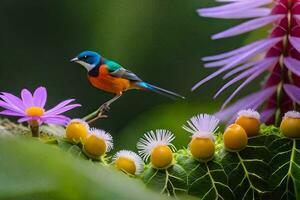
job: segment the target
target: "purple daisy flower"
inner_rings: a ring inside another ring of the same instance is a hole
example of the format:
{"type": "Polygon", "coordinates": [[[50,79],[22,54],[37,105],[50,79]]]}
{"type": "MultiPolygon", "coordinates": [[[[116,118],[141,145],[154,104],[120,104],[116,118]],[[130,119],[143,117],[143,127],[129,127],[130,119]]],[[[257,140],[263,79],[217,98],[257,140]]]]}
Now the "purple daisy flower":
{"type": "Polygon", "coordinates": [[[229,117],[235,118],[238,110],[245,109],[262,109],[262,122],[278,123],[285,112],[298,109],[297,105],[300,105],[300,6],[300,0],[215,0],[226,4],[224,5],[209,8],[205,8],[197,10],[200,16],[213,18],[234,19],[244,19],[251,18],[249,20],[212,36],[212,39],[218,39],[230,37],[238,35],[260,28],[269,24],[274,25],[269,33],[269,37],[249,44],[237,49],[224,53],[212,56],[204,57],[202,60],[209,63],[204,64],[204,68],[218,68],[216,71],[197,83],[191,90],[194,90],[204,83],[225,72],[223,78],[229,81],[215,94],[214,99],[229,87],[238,82],[242,81],[234,92],[228,98],[224,103],[221,110],[216,115],[219,119],[223,120],[229,117]],[[228,107],[227,106],[241,90],[255,79],[266,72],[269,72],[262,90],[245,97],[228,107]]]}
{"type": "Polygon", "coordinates": [[[47,99],[47,92],[45,87],[40,87],[35,90],[33,94],[25,88],[21,92],[21,99],[9,93],[4,92],[0,93],[0,106],[6,110],[1,111],[0,114],[4,115],[21,117],[17,122],[28,122],[31,126],[33,125],[38,126],[43,123],[66,125],[71,119],[61,114],[76,107],[81,106],[80,104],[69,104],[74,101],[74,99],[70,99],[63,101],[51,109],[46,111],[44,107],[47,99]]]}

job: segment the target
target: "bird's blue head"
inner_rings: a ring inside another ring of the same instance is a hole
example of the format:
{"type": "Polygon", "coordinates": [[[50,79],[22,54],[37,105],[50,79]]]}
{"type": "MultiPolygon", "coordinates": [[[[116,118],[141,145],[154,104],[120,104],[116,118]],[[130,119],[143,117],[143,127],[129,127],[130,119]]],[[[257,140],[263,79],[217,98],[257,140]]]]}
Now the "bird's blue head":
{"type": "Polygon", "coordinates": [[[74,58],[70,60],[72,61],[70,62],[74,62],[78,63],[83,66],[89,71],[91,70],[100,63],[101,56],[97,53],[92,51],[84,51],[80,53],[74,58]]]}

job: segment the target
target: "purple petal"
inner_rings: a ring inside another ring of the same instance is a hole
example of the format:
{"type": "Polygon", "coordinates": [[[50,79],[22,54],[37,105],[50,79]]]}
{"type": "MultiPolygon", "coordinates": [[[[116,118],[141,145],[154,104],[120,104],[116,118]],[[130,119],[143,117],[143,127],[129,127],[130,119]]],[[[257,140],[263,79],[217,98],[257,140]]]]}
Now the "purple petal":
{"type": "Polygon", "coordinates": [[[212,36],[212,39],[218,39],[225,38],[242,34],[256,29],[264,26],[268,24],[276,21],[284,17],[286,15],[281,15],[273,15],[265,17],[258,18],[256,19],[250,20],[239,25],[233,27],[224,31],[219,33],[212,36]]]}
{"type": "Polygon", "coordinates": [[[21,92],[21,96],[24,104],[26,107],[30,107],[33,106],[33,97],[31,93],[26,89],[23,89],[21,92]]]}
{"type": "Polygon", "coordinates": [[[13,111],[21,113],[20,112],[20,111],[14,107],[13,107],[9,104],[5,102],[0,100],[0,107],[2,107],[8,110],[12,110],[13,111]]]}
{"type": "Polygon", "coordinates": [[[231,51],[224,53],[212,56],[203,57],[202,60],[203,61],[208,61],[217,60],[230,57],[231,56],[232,56],[244,53],[250,50],[254,47],[261,44],[262,43],[267,42],[265,41],[269,39],[263,39],[265,40],[260,40],[249,44],[247,45],[231,51]]]}
{"type": "Polygon", "coordinates": [[[262,17],[267,16],[271,13],[271,9],[265,8],[255,8],[257,9],[245,10],[228,10],[220,12],[199,12],[199,16],[200,15],[204,17],[216,18],[229,19],[241,19],[245,18],[262,17]]]}
{"type": "Polygon", "coordinates": [[[252,66],[259,64],[261,61],[260,59],[259,61],[255,61],[247,63],[236,68],[229,72],[223,76],[223,79],[226,79],[235,74],[246,69],[247,69],[252,66]]]}
{"type": "Polygon", "coordinates": [[[67,125],[69,121],[64,120],[60,119],[47,119],[45,122],[45,123],[50,124],[65,125],[67,125]]]}
{"type": "Polygon", "coordinates": [[[6,100],[4,100],[10,104],[12,104],[17,107],[18,107],[20,111],[24,111],[26,109],[21,99],[17,97],[16,96],[9,93],[3,92],[2,91],[2,95],[0,97],[2,98],[4,96],[6,100]]]}
{"type": "Polygon", "coordinates": [[[59,116],[51,117],[43,117],[43,119],[42,119],[45,123],[52,124],[66,125],[71,119],[67,117],[62,115],[57,115],[59,116]]]}
{"type": "Polygon", "coordinates": [[[289,40],[293,47],[300,53],[300,38],[291,36],[289,36],[289,40]]]}
{"type": "Polygon", "coordinates": [[[241,55],[237,59],[230,63],[226,65],[220,69],[213,73],[208,76],[202,80],[200,81],[192,87],[192,91],[194,90],[201,85],[213,78],[230,69],[235,67],[235,66],[240,64],[253,57],[260,53],[261,53],[268,49],[274,45],[282,39],[281,37],[277,38],[273,38],[266,40],[265,41],[265,42],[252,48],[252,49],[241,55]]]}
{"type": "Polygon", "coordinates": [[[34,106],[35,106],[39,107],[44,108],[47,98],[47,92],[45,87],[40,87],[36,89],[33,95],[33,102],[34,106]]]}
{"type": "Polygon", "coordinates": [[[274,114],[275,113],[275,109],[269,109],[264,111],[263,111],[260,116],[261,116],[261,120],[259,120],[263,123],[270,119],[274,114]]]}
{"type": "Polygon", "coordinates": [[[246,10],[254,8],[268,4],[272,2],[272,0],[259,0],[251,1],[247,0],[249,1],[239,1],[232,3],[230,3],[225,5],[208,8],[200,9],[196,10],[198,11],[201,16],[203,14],[201,13],[214,12],[220,12],[232,10],[246,10]]]}
{"type": "Polygon", "coordinates": [[[250,76],[235,90],[226,100],[223,104],[221,109],[225,108],[228,103],[234,98],[237,93],[238,95],[238,92],[253,80],[263,73],[267,68],[268,67],[264,67],[264,68],[258,70],[250,76]]]}
{"type": "Polygon", "coordinates": [[[5,110],[0,112],[1,115],[16,116],[24,116],[24,114],[17,112],[16,112],[12,110],[5,110]]]}
{"type": "Polygon", "coordinates": [[[26,116],[26,117],[21,118],[17,121],[20,123],[27,121],[33,120],[33,117],[26,116]]]}
{"type": "Polygon", "coordinates": [[[290,84],[284,84],[283,87],[288,96],[293,100],[291,101],[297,102],[295,103],[300,104],[300,88],[294,85],[290,84]]]}
{"type": "Polygon", "coordinates": [[[52,114],[52,112],[56,112],[58,110],[62,108],[68,104],[76,100],[74,99],[69,99],[61,102],[53,108],[49,110],[46,112],[44,113],[47,114],[52,114]]]}
{"type": "Polygon", "coordinates": [[[0,95],[0,99],[1,97],[4,101],[2,101],[0,100],[0,106],[6,109],[14,111],[20,113],[24,113],[22,114],[26,113],[18,107],[9,100],[6,96],[2,95],[0,95]]]}
{"type": "Polygon", "coordinates": [[[215,98],[220,94],[227,88],[238,81],[244,78],[253,73],[255,73],[259,71],[261,71],[257,76],[262,73],[262,72],[266,70],[271,66],[275,65],[278,61],[278,58],[276,57],[271,57],[263,59],[260,63],[245,71],[233,79],[231,80],[227,83],[215,94],[214,98],[215,98]]]}
{"type": "Polygon", "coordinates": [[[204,67],[207,68],[220,67],[224,65],[228,64],[232,62],[240,57],[240,55],[237,55],[224,59],[212,62],[211,62],[204,64],[204,67]]]}
{"type": "Polygon", "coordinates": [[[245,0],[214,0],[217,2],[238,2],[243,1],[245,0]]]}
{"type": "Polygon", "coordinates": [[[228,118],[228,116],[230,116],[242,109],[252,108],[255,109],[264,103],[276,90],[276,86],[272,86],[274,87],[270,87],[258,92],[251,94],[250,95],[245,97],[234,103],[234,104],[227,108],[216,113],[215,116],[221,120],[224,120],[228,118]]]}
{"type": "Polygon", "coordinates": [[[238,116],[236,112],[235,115],[234,113],[228,121],[227,120],[226,127],[227,127],[232,124],[234,123],[238,116]]]}
{"type": "Polygon", "coordinates": [[[45,115],[57,115],[70,110],[76,107],[80,107],[82,105],[78,104],[70,104],[72,105],[68,105],[55,110],[56,111],[46,112],[45,115]]]}
{"type": "Polygon", "coordinates": [[[292,72],[298,76],[300,76],[300,61],[291,57],[285,57],[284,59],[284,63],[287,68],[292,72]]]}

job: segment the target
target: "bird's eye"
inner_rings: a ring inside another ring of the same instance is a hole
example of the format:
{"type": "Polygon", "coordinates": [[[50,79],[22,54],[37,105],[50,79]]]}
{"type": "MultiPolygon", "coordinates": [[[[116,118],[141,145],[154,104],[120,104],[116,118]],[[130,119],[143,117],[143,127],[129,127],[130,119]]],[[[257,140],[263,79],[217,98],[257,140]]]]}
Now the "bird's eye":
{"type": "Polygon", "coordinates": [[[87,59],[89,57],[86,55],[85,54],[84,59],[87,59]]]}

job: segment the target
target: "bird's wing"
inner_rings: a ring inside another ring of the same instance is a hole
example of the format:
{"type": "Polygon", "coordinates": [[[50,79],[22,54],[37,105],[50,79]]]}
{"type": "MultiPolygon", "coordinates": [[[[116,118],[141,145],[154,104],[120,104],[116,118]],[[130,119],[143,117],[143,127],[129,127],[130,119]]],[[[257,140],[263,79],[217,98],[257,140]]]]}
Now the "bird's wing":
{"type": "Polygon", "coordinates": [[[130,71],[125,69],[125,68],[122,67],[112,72],[110,72],[110,75],[117,77],[119,77],[133,81],[142,81],[137,75],[130,71]]]}
{"type": "Polygon", "coordinates": [[[123,78],[126,79],[133,81],[142,81],[137,75],[130,71],[124,68],[120,65],[119,64],[112,61],[107,62],[109,63],[105,63],[108,67],[108,68],[110,75],[117,77],[123,78]]]}

